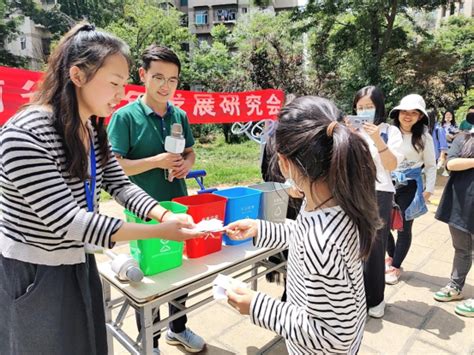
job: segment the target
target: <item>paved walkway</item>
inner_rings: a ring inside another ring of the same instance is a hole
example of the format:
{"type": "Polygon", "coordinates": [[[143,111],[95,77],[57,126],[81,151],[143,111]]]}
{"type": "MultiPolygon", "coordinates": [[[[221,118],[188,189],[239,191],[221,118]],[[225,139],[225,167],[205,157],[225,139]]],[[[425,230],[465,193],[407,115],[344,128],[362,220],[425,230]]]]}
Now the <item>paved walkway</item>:
{"type": "MultiPolygon", "coordinates": [[[[409,253],[403,265],[404,271],[399,284],[386,287],[386,297],[387,307],[383,320],[369,319],[366,325],[361,354],[464,354],[474,355],[474,319],[459,317],[454,312],[455,303],[439,303],[432,298],[432,294],[447,283],[451,268],[453,250],[447,225],[434,219],[435,205],[429,205],[429,213],[415,220],[413,242],[409,253]]],[[[225,303],[213,302],[189,314],[188,326],[206,339],[208,346],[205,354],[216,355],[247,354],[259,354],[280,355],[287,354],[283,341],[270,332],[255,326],[225,303]]],[[[283,287],[260,280],[259,290],[276,297],[281,295],[283,287]]],[[[121,210],[114,202],[105,202],[101,208],[104,213],[121,216],[121,210]]],[[[164,355],[183,354],[185,350],[169,346],[161,340],[160,347],[164,355]]],[[[463,294],[474,297],[474,273],[471,269],[463,294]]],[[[130,311],[125,322],[125,328],[135,333],[135,319],[130,311]]],[[[115,355],[129,353],[115,341],[115,355]]],[[[439,199],[442,189],[438,188],[432,200],[439,199]]],[[[126,245],[119,248],[126,251],[126,245]]]]}

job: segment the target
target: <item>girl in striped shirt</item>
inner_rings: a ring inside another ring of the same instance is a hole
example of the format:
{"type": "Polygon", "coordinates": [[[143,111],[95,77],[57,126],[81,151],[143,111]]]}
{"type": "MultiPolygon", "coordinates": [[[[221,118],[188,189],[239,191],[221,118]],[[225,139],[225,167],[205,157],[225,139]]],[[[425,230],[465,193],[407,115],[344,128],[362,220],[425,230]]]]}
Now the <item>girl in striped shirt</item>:
{"type": "Polygon", "coordinates": [[[284,337],[290,354],[347,353],[356,354],[360,346],[366,317],[366,307],[362,266],[362,260],[367,257],[376,231],[380,226],[375,190],[376,170],[367,144],[363,138],[343,125],[336,122],[339,112],[332,102],[318,97],[300,97],[282,109],[276,134],[276,145],[279,167],[285,178],[304,194],[305,200],[296,221],[282,224],[251,220],[236,221],[228,226],[227,233],[234,239],[256,237],[256,243],[259,247],[278,248],[289,247],[287,284],[288,302],[282,302],[261,293],[239,288],[228,291],[228,302],[243,314],[249,314],[252,323],[274,331],[284,337]]]}
{"type": "Polygon", "coordinates": [[[107,354],[107,343],[101,285],[94,257],[87,252],[95,247],[113,248],[115,242],[135,239],[160,238],[183,241],[200,235],[186,228],[192,226],[190,217],[173,215],[127,179],[109,147],[103,121],[123,98],[129,72],[129,56],[127,46],[120,40],[103,32],[97,31],[91,25],[83,24],[75,27],[61,40],[51,55],[43,81],[32,102],[8,121],[0,132],[0,306],[0,354],[107,354]],[[148,217],[164,222],[158,225],[134,224],[100,214],[98,210],[98,198],[102,187],[120,203],[143,219],[148,217]]]}

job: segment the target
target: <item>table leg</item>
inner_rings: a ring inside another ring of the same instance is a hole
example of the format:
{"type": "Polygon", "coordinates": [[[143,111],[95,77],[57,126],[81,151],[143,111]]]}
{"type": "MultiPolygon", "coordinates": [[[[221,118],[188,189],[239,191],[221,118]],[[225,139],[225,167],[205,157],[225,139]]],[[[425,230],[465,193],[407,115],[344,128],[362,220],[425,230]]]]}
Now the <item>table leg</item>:
{"type": "MultiPolygon", "coordinates": [[[[257,275],[258,271],[258,264],[253,264],[252,267],[251,272],[251,276],[254,277],[257,275]]],[[[256,278],[251,281],[251,289],[254,291],[258,290],[257,289],[257,278],[256,278]]]]}
{"type": "MultiPolygon", "coordinates": [[[[111,324],[112,322],[112,317],[111,294],[111,287],[109,282],[103,278],[102,279],[102,283],[104,303],[105,319],[106,324],[111,324]]],[[[114,354],[113,345],[113,336],[111,332],[107,329],[107,339],[108,353],[109,355],[113,355],[114,354]]]]}
{"type": "Polygon", "coordinates": [[[145,355],[152,354],[153,350],[153,324],[152,305],[146,305],[140,309],[141,333],[142,333],[141,346],[141,353],[145,355]]]}

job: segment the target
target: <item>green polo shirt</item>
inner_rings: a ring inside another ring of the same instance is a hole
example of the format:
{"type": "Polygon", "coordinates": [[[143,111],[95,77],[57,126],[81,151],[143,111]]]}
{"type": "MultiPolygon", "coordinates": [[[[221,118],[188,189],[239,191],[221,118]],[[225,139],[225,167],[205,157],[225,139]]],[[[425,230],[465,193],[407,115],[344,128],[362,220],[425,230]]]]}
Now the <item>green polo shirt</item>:
{"type": "MultiPolygon", "coordinates": [[[[165,137],[170,134],[173,122],[182,124],[186,148],[194,146],[194,141],[186,113],[169,102],[166,114],[162,117],[157,114],[139,98],[136,100],[121,108],[115,112],[108,126],[108,136],[113,152],[122,156],[127,159],[134,160],[153,156],[165,152],[164,147],[165,137]]],[[[134,176],[130,176],[130,180],[144,190],[157,201],[169,201],[173,198],[187,195],[185,179],[174,179],[171,183],[165,179],[164,170],[156,168],[134,176]]]]}
{"type": "Polygon", "coordinates": [[[463,120],[460,125],[459,128],[460,131],[470,131],[472,127],[472,125],[468,122],[466,121],[468,120],[463,120]]]}

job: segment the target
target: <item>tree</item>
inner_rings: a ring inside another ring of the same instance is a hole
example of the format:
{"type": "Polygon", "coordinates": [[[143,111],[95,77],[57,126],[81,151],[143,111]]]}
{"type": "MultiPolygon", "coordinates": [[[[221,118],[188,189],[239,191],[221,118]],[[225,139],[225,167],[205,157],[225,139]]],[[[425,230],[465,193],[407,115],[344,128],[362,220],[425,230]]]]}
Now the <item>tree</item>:
{"type": "Polygon", "coordinates": [[[194,42],[194,38],[187,28],[181,26],[181,18],[183,14],[173,8],[165,10],[158,5],[145,0],[125,0],[123,16],[109,23],[105,29],[123,39],[130,47],[134,63],[131,69],[131,77],[134,83],[139,83],[138,70],[140,63],[140,56],[144,49],[152,43],[156,43],[170,47],[177,53],[183,64],[183,77],[188,78],[188,59],[187,54],[183,49],[183,45],[194,42]]]}
{"type": "Polygon", "coordinates": [[[15,39],[18,34],[18,26],[22,18],[21,16],[10,16],[15,12],[16,8],[14,3],[4,1],[0,1],[0,65],[20,67],[26,64],[25,58],[14,55],[6,49],[6,45],[10,42],[15,39]]]}
{"type": "Polygon", "coordinates": [[[59,0],[58,2],[60,11],[77,21],[82,20],[86,20],[101,28],[105,28],[110,23],[120,17],[124,16],[124,10],[125,0],[59,0]]]}
{"type": "MultiPolygon", "coordinates": [[[[204,41],[201,42],[194,48],[189,73],[189,82],[194,87],[198,87],[205,91],[224,92],[231,92],[247,90],[251,89],[252,87],[247,75],[240,64],[239,55],[232,50],[235,44],[228,28],[224,24],[220,24],[213,27],[211,31],[212,43],[211,45],[204,41]]],[[[241,137],[232,135],[230,131],[231,124],[224,124],[222,125],[197,125],[193,126],[193,132],[200,142],[204,143],[212,140],[213,132],[221,126],[224,134],[226,143],[235,143],[241,141],[241,137]]]]}
{"type": "Polygon", "coordinates": [[[417,36],[425,36],[427,32],[415,24],[413,13],[418,11],[430,11],[448,2],[443,0],[360,0],[348,1],[310,0],[308,6],[302,11],[295,14],[295,18],[304,20],[306,25],[300,30],[310,33],[311,53],[312,63],[316,73],[317,91],[332,97],[341,102],[345,100],[346,108],[348,100],[360,87],[371,84],[379,85],[387,92],[392,89],[387,81],[387,76],[384,72],[386,63],[390,61],[389,56],[396,54],[395,50],[405,50],[412,45],[412,41],[417,42],[417,36]],[[411,26],[407,25],[405,19],[411,20],[411,26]]]}
{"type": "Polygon", "coordinates": [[[277,14],[260,11],[253,11],[238,21],[233,33],[241,65],[249,75],[255,88],[261,89],[274,88],[283,90],[287,93],[306,94],[313,92],[313,86],[311,81],[307,80],[309,73],[305,71],[304,48],[304,37],[297,31],[302,22],[292,20],[289,12],[281,12],[277,14]]]}
{"type": "Polygon", "coordinates": [[[472,86],[474,75],[474,19],[462,16],[453,16],[442,23],[440,29],[436,32],[435,39],[436,45],[439,45],[443,52],[454,56],[456,61],[449,71],[449,75],[456,78],[461,84],[465,95],[472,86]]]}
{"type": "Polygon", "coordinates": [[[245,73],[239,63],[240,61],[239,54],[232,50],[234,43],[229,30],[222,23],[213,27],[211,31],[212,45],[205,41],[200,42],[193,50],[189,73],[189,81],[192,86],[197,86],[207,91],[214,91],[227,92],[240,91],[252,88],[245,73]]]}

